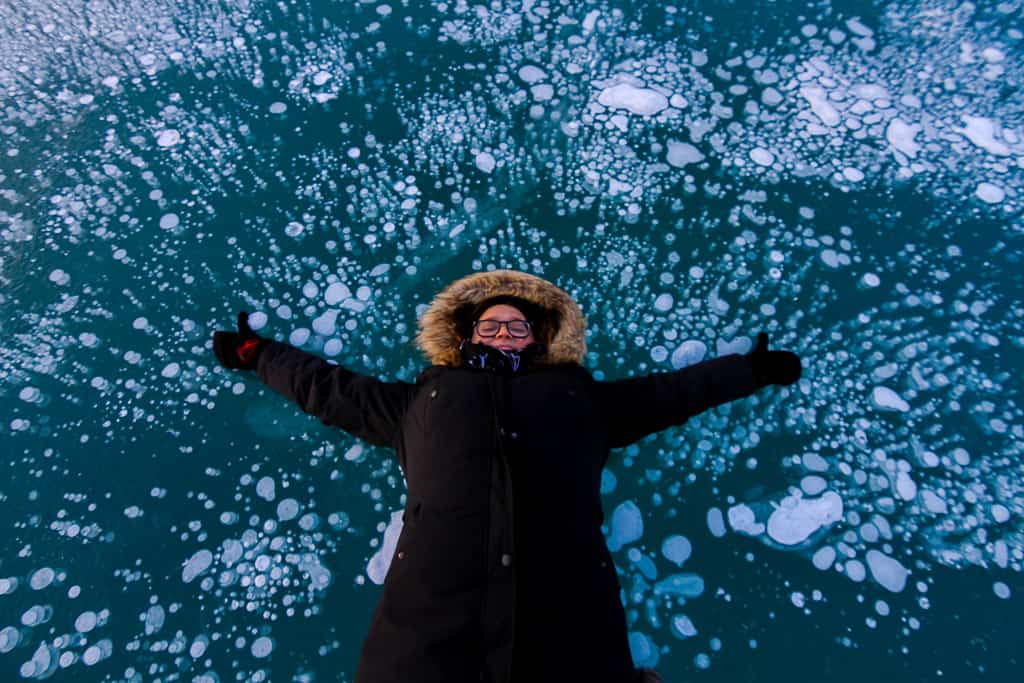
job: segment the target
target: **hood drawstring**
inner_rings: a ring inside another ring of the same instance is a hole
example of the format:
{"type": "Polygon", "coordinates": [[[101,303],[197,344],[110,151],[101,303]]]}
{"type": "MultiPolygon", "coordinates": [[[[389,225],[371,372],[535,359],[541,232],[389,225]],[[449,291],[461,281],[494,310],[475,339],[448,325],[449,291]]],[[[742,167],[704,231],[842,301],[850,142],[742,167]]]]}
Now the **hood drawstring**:
{"type": "Polygon", "coordinates": [[[497,374],[519,374],[530,369],[537,358],[544,354],[545,346],[538,343],[530,344],[521,351],[505,351],[483,344],[471,342],[467,339],[460,342],[459,351],[464,366],[487,371],[497,374]]]}

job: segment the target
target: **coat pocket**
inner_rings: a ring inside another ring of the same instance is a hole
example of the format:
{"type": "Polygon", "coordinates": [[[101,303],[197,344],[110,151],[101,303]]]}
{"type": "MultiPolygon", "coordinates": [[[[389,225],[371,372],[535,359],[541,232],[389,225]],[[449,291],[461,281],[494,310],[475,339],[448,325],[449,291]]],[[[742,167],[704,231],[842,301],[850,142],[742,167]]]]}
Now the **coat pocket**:
{"type": "Polygon", "coordinates": [[[436,596],[458,593],[478,587],[485,575],[486,539],[486,515],[464,514],[422,506],[418,504],[412,508],[411,520],[405,527],[394,561],[402,563],[399,572],[404,581],[414,582],[421,590],[436,596]]]}

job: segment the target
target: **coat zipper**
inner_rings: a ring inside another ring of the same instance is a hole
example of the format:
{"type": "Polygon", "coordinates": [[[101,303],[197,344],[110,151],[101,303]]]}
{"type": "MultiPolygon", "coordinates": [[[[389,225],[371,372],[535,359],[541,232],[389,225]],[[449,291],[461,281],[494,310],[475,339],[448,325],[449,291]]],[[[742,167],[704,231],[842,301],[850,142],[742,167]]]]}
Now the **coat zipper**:
{"type": "MultiPolygon", "coordinates": [[[[508,553],[512,558],[513,567],[516,561],[514,542],[514,506],[511,474],[505,451],[504,434],[504,428],[501,422],[501,415],[503,411],[503,397],[500,389],[497,385],[501,380],[499,376],[488,375],[488,384],[492,399],[492,415],[495,427],[495,439],[496,445],[495,456],[500,462],[503,471],[504,495],[507,510],[504,528],[505,538],[502,543],[508,542],[508,553]]],[[[513,575],[512,579],[510,644],[509,652],[513,654],[509,664],[509,681],[513,680],[512,671],[514,661],[516,610],[516,596],[517,586],[513,569],[513,575]]],[[[504,550],[499,543],[499,552],[504,550]]]]}

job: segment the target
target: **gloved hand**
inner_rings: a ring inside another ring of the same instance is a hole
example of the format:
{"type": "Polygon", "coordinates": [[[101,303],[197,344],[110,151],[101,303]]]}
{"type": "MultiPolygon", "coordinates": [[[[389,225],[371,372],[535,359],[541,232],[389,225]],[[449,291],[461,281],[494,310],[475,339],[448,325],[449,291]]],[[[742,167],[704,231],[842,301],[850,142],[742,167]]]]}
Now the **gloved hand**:
{"type": "Polygon", "coordinates": [[[238,314],[238,333],[234,332],[221,330],[214,333],[213,345],[215,354],[219,362],[225,367],[231,369],[255,369],[258,361],[259,355],[268,340],[257,335],[250,327],[248,321],[248,313],[243,311],[238,314]]]}
{"type": "Polygon", "coordinates": [[[768,351],[768,335],[761,331],[757,336],[755,347],[745,355],[752,361],[755,383],[758,389],[770,384],[789,385],[800,379],[802,371],[800,359],[796,354],[788,351],[768,351]]]}

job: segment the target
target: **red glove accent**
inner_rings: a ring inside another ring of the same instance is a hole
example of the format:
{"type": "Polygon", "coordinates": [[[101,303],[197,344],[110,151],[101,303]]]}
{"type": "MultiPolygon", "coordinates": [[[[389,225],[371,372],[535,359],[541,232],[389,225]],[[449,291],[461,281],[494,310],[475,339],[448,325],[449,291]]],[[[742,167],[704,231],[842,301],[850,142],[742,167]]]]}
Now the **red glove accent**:
{"type": "Polygon", "coordinates": [[[262,340],[260,339],[246,339],[237,349],[238,357],[247,364],[258,351],[262,340]]]}

